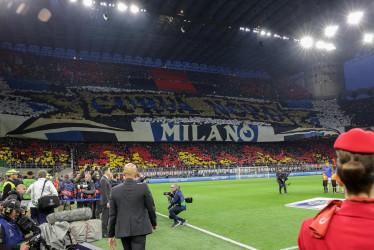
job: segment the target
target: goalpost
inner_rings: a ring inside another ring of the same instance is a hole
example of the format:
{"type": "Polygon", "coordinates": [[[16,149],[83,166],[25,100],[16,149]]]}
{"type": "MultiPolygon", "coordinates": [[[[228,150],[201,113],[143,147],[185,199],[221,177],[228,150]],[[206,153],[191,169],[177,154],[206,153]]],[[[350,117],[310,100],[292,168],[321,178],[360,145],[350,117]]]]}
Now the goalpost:
{"type": "Polygon", "coordinates": [[[269,167],[267,166],[258,166],[256,167],[238,167],[235,169],[236,179],[241,179],[260,178],[269,178],[269,167]]]}

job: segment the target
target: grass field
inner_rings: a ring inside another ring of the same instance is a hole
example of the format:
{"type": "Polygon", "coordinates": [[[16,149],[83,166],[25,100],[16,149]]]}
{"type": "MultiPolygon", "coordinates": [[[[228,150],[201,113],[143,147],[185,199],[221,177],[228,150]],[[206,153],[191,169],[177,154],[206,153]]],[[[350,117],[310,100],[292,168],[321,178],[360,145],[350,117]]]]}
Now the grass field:
{"type": "MultiPolygon", "coordinates": [[[[187,206],[187,211],[182,212],[180,216],[187,219],[190,224],[257,249],[283,249],[297,246],[298,233],[303,220],[315,215],[318,211],[305,209],[284,207],[285,204],[312,198],[319,197],[344,198],[344,194],[324,194],[322,185],[321,176],[307,176],[303,177],[292,177],[288,179],[292,184],[288,187],[289,195],[278,195],[278,185],[275,178],[265,179],[252,179],[229,181],[197,182],[181,183],[181,189],[186,197],[193,197],[195,201],[187,206]]],[[[171,228],[172,220],[158,215],[158,222],[159,228],[147,237],[147,249],[151,250],[156,249],[166,250],[179,249],[243,249],[242,247],[204,233],[187,226],[182,226],[175,228],[171,228]]],[[[170,184],[149,184],[154,198],[157,212],[168,216],[167,205],[167,200],[162,193],[170,190],[170,184]]],[[[107,238],[91,244],[109,250],[107,238]]],[[[122,249],[121,242],[117,238],[118,249],[122,249]]]]}

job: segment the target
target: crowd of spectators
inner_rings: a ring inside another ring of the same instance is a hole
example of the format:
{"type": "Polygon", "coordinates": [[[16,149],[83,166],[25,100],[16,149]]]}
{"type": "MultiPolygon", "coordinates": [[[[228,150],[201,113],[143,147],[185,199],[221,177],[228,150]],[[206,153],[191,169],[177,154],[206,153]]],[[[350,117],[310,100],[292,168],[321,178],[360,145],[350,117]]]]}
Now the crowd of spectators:
{"type": "Polygon", "coordinates": [[[352,117],[351,120],[352,118],[351,126],[354,127],[373,127],[374,125],[374,117],[372,114],[371,108],[374,107],[374,97],[370,97],[372,98],[367,98],[354,100],[350,100],[340,99],[339,102],[340,107],[343,112],[348,116],[352,117]]]}
{"type": "MultiPolygon", "coordinates": [[[[124,89],[134,89],[157,90],[157,86],[153,80],[167,80],[172,81],[175,86],[179,83],[190,82],[195,86],[200,95],[221,95],[239,97],[252,97],[263,99],[281,100],[282,99],[310,99],[312,96],[296,84],[290,81],[285,81],[266,79],[254,79],[239,77],[232,75],[225,75],[187,71],[186,72],[173,70],[168,73],[163,75],[168,75],[174,77],[173,79],[161,79],[158,75],[153,76],[151,72],[155,71],[155,69],[135,65],[89,61],[76,58],[72,60],[52,57],[41,56],[2,49],[0,51],[0,74],[6,76],[29,81],[44,82],[51,84],[76,85],[106,86],[117,87],[124,89]],[[174,79],[176,77],[181,79],[174,79]]],[[[161,70],[167,72],[168,70],[163,69],[161,70]]],[[[188,93],[192,89],[186,90],[188,93]]],[[[180,88],[174,88],[179,91],[180,88]]]]}
{"type": "Polygon", "coordinates": [[[135,163],[141,168],[178,169],[189,168],[223,168],[231,166],[238,166],[243,167],[261,165],[282,165],[319,164],[332,161],[334,154],[332,146],[335,137],[312,137],[312,138],[295,141],[251,144],[231,143],[181,143],[177,144],[171,143],[104,143],[60,142],[13,138],[0,138],[0,159],[6,161],[9,166],[16,167],[43,167],[50,168],[55,166],[70,167],[72,158],[76,171],[88,166],[108,166],[120,172],[123,166],[130,162],[135,163]]]}
{"type": "Polygon", "coordinates": [[[0,83],[4,90],[1,95],[3,98],[0,103],[5,104],[0,106],[0,113],[7,114],[57,119],[83,119],[107,124],[122,121],[138,121],[172,123],[205,124],[222,124],[285,127],[325,127],[332,128],[350,126],[350,116],[344,114],[335,100],[325,101],[314,101],[308,103],[314,108],[290,107],[281,103],[268,101],[259,99],[249,98],[214,96],[199,96],[155,91],[129,90],[108,87],[80,86],[61,87],[55,90],[47,90],[39,86],[43,90],[25,89],[11,79],[7,81],[0,81],[0,83]]]}

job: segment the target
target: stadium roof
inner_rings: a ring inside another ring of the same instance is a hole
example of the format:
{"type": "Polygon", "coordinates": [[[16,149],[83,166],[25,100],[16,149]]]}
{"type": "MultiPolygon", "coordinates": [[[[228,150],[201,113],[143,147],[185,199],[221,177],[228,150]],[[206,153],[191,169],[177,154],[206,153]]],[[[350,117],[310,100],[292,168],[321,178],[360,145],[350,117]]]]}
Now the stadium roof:
{"type": "MultiPolygon", "coordinates": [[[[350,58],[362,49],[361,36],[364,29],[373,29],[373,10],[374,2],[369,0],[239,0],[139,0],[135,3],[145,12],[134,13],[117,11],[118,1],[106,0],[98,0],[90,7],[84,6],[83,1],[73,2],[69,0],[7,0],[0,2],[0,38],[2,42],[20,43],[58,48],[114,53],[170,60],[186,61],[192,63],[223,66],[268,72],[272,77],[282,77],[303,71],[310,61],[318,57],[330,57],[343,61],[350,58]],[[305,35],[323,37],[323,28],[329,24],[339,25],[338,35],[332,41],[336,47],[334,51],[327,53],[314,50],[305,52],[296,40],[305,35]],[[354,28],[347,25],[346,18],[349,11],[364,10],[364,24],[354,28]],[[47,21],[42,21],[38,15],[44,7],[52,14],[47,21]],[[109,4],[117,5],[110,8],[109,4]],[[261,36],[261,31],[267,32],[261,36]],[[20,9],[23,2],[24,6],[20,9]]],[[[129,6],[131,1],[124,1],[129,6]]]]}

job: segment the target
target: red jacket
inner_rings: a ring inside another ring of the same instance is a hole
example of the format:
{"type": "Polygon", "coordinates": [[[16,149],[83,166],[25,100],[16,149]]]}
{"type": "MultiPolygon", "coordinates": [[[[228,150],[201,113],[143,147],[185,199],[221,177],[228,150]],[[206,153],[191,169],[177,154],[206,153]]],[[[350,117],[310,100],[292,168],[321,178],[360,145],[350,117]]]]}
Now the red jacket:
{"type": "Polygon", "coordinates": [[[356,249],[374,249],[374,203],[363,203],[346,200],[342,204],[341,208],[336,211],[332,217],[325,236],[323,239],[311,238],[311,231],[309,227],[313,220],[313,218],[308,219],[303,222],[299,235],[298,242],[299,248],[300,250],[311,249],[316,249],[320,250],[327,249],[336,249],[340,250],[349,249],[349,250],[356,249]]]}

